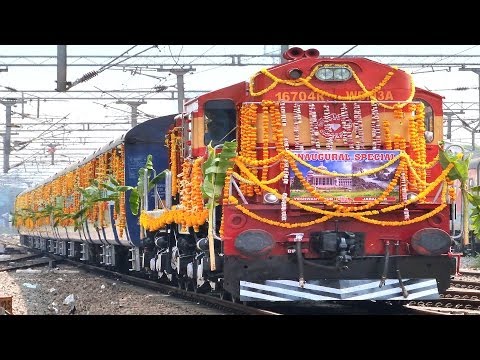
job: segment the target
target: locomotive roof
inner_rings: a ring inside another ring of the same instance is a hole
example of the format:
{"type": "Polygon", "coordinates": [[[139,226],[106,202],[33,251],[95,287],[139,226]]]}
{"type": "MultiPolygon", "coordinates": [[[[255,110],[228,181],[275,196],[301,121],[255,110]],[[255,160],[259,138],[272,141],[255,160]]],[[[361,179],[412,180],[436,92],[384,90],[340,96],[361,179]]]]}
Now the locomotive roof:
{"type": "MultiPolygon", "coordinates": [[[[316,58],[310,57],[304,57],[297,59],[288,61],[285,63],[278,64],[267,68],[268,72],[277,73],[278,69],[287,68],[295,68],[301,65],[303,65],[311,70],[320,63],[332,63],[337,64],[342,63],[353,63],[363,69],[367,70],[372,67],[389,69],[393,69],[393,66],[363,57],[340,57],[336,58],[332,57],[324,57],[320,56],[316,58]]],[[[237,93],[235,91],[242,87],[245,87],[245,92],[248,92],[248,82],[242,81],[222,88],[211,91],[193,98],[185,102],[185,107],[196,102],[204,102],[221,94],[227,97],[232,94],[237,93]]],[[[416,86],[416,94],[428,94],[441,99],[443,96],[425,89],[416,86]]],[[[407,74],[404,70],[395,67],[399,71],[407,74]]]]}

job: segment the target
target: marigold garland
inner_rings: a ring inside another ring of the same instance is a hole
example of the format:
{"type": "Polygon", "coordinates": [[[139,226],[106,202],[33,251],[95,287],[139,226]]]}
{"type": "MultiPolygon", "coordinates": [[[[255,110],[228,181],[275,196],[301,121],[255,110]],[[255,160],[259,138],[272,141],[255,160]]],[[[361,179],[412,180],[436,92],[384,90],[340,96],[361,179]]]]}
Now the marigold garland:
{"type": "Polygon", "coordinates": [[[170,154],[170,166],[172,181],[172,196],[174,197],[177,195],[178,191],[177,165],[177,138],[173,130],[170,134],[170,140],[169,144],[170,154]]]}
{"type": "Polygon", "coordinates": [[[386,150],[391,150],[393,149],[392,145],[392,141],[390,129],[390,124],[388,121],[384,120],[382,124],[383,126],[385,140],[384,141],[386,150]]]}
{"type": "MultiPolygon", "coordinates": [[[[285,103],[280,104],[269,101],[262,101],[262,125],[263,133],[262,160],[257,160],[257,115],[258,106],[254,104],[243,104],[240,110],[240,138],[241,146],[235,162],[240,170],[239,174],[230,169],[227,172],[223,196],[224,205],[233,204],[241,211],[251,217],[272,225],[289,228],[313,225],[335,217],[350,217],[364,222],[378,224],[384,226],[400,226],[424,220],[436,214],[444,208],[446,204],[442,204],[432,211],[410,220],[407,205],[417,201],[424,201],[427,195],[443,181],[448,181],[442,188],[442,200],[446,199],[447,190],[451,201],[456,191],[446,177],[451,167],[447,167],[438,178],[431,183],[426,183],[426,169],[438,164],[438,155],[430,162],[426,163],[425,141],[423,135],[424,129],[424,111],[422,104],[414,107],[409,104],[408,111],[415,111],[409,131],[411,158],[406,152],[406,140],[396,135],[392,141],[388,122],[383,121],[384,145],[387,150],[393,148],[401,150],[400,154],[378,168],[355,174],[343,174],[321,170],[312,166],[288,150],[288,140],[283,133],[283,127],[286,123],[285,103]],[[326,199],[312,186],[308,184],[296,164],[297,162],[317,172],[332,176],[365,176],[382,170],[399,160],[399,164],[392,180],[382,194],[373,201],[361,206],[345,206],[326,199]],[[281,222],[262,218],[238,203],[237,199],[230,195],[230,183],[231,175],[240,182],[240,189],[248,196],[265,191],[271,192],[281,200],[281,222]],[[309,206],[288,198],[286,192],[266,186],[284,180],[290,166],[305,189],[326,205],[335,209],[331,211],[309,206]],[[406,191],[402,191],[402,202],[376,210],[365,211],[381,203],[385,198],[398,185],[401,172],[408,174],[409,186],[414,182],[420,193],[415,199],[405,200],[406,191]],[[321,214],[321,217],[312,221],[299,223],[286,223],[286,209],[287,203],[312,213],[321,214]],[[382,221],[369,218],[370,216],[404,208],[405,221],[382,221]],[[279,162],[279,173],[268,179],[268,169],[274,165],[279,162]],[[276,153],[270,157],[269,145],[271,140],[275,145],[276,153]],[[256,168],[263,168],[260,180],[256,168]]],[[[153,231],[173,222],[186,227],[194,227],[195,231],[208,220],[208,212],[204,208],[203,198],[199,192],[202,179],[201,172],[201,158],[190,162],[190,171],[183,171],[182,180],[177,183],[176,167],[178,140],[172,131],[169,138],[169,146],[173,179],[172,191],[175,195],[181,187],[180,205],[164,211],[159,216],[143,212],[139,218],[142,226],[153,231]]],[[[78,208],[79,194],[74,192],[74,188],[79,185],[83,187],[90,178],[104,178],[110,171],[119,181],[124,179],[122,159],[114,151],[99,157],[97,167],[91,163],[62,176],[58,180],[34,190],[18,201],[18,205],[33,204],[33,209],[38,210],[55,200],[56,196],[72,194],[73,201],[68,204],[65,200],[65,211],[73,212],[78,208]]],[[[347,131],[342,140],[351,148],[359,149],[363,148],[363,132],[360,106],[355,102],[353,122],[349,119],[345,104],[343,104],[341,117],[342,125],[347,131]]],[[[311,125],[310,144],[318,149],[320,145],[314,128],[316,118],[315,107],[309,106],[309,120],[311,125]]],[[[372,144],[380,146],[380,126],[372,123],[372,144]]],[[[392,107],[396,118],[403,116],[402,104],[397,104],[392,107]]],[[[383,106],[375,100],[376,86],[369,96],[373,104],[383,106]]],[[[98,207],[88,216],[97,219],[97,214],[102,212],[102,208],[98,207]]],[[[33,226],[47,223],[49,218],[38,219],[33,226]]],[[[333,144],[333,136],[327,136],[326,143],[328,150],[329,140],[333,144]]],[[[297,106],[296,117],[301,120],[301,112],[297,106]]],[[[225,224],[222,218],[220,233],[223,234],[225,224]]],[[[121,209],[118,227],[124,217],[121,209]]],[[[306,85],[304,81],[307,77],[294,86],[306,85]]],[[[329,115],[329,106],[325,105],[325,114],[329,115]]],[[[324,121],[329,129],[328,115],[324,121]]],[[[336,100],[343,100],[340,95],[336,100]]]]}
{"type": "MultiPolygon", "coordinates": [[[[427,195],[429,193],[440,184],[440,182],[444,181],[447,175],[453,166],[452,162],[436,180],[427,186],[425,190],[416,197],[398,204],[386,207],[377,211],[377,210],[362,212],[358,212],[354,213],[350,212],[327,211],[300,203],[289,198],[286,199],[287,202],[297,207],[310,212],[341,217],[352,217],[361,221],[366,216],[378,214],[381,212],[383,213],[395,210],[399,208],[405,207],[410,204],[424,199],[427,195]]],[[[272,193],[280,200],[282,199],[282,195],[275,190],[263,184],[241,163],[235,160],[236,165],[241,169],[243,169],[251,181],[255,182],[262,190],[272,193]]],[[[421,221],[416,218],[408,220],[414,222],[421,221]]],[[[406,224],[403,222],[397,222],[395,223],[406,224]]],[[[437,214],[432,212],[432,216],[437,214]]]]}
{"type": "Polygon", "coordinates": [[[187,227],[198,227],[204,224],[208,218],[208,209],[203,210],[194,214],[190,213],[185,210],[172,207],[172,210],[164,210],[159,217],[152,215],[153,212],[148,212],[142,211],[139,220],[141,226],[149,231],[155,231],[164,228],[168,224],[175,223],[187,227]]]}
{"type": "MultiPolygon", "coordinates": [[[[269,101],[262,101],[262,114],[263,112],[262,121],[263,128],[262,153],[262,159],[265,160],[269,158],[269,122],[270,124],[269,117],[269,105],[274,102],[269,101]]],[[[268,176],[268,166],[265,164],[262,169],[262,181],[266,181],[268,176]]]]}
{"type": "Polygon", "coordinates": [[[259,73],[254,74],[250,79],[249,90],[251,96],[260,96],[275,88],[279,84],[285,84],[296,87],[304,85],[314,92],[326,97],[336,100],[345,101],[366,100],[368,99],[378,103],[378,105],[391,110],[402,108],[412,101],[415,93],[415,87],[413,77],[409,74],[410,82],[410,93],[407,99],[392,106],[387,105],[379,102],[375,95],[379,91],[387,84],[394,74],[392,71],[388,72],[380,83],[371,90],[368,90],[356,73],[348,64],[319,64],[313,69],[307,77],[294,80],[285,80],[278,78],[266,69],[259,70],[273,82],[270,85],[261,91],[255,92],[254,87],[255,78],[259,73]],[[332,66],[348,68],[352,73],[352,75],[359,87],[362,89],[363,93],[353,96],[345,96],[334,94],[318,88],[310,83],[316,72],[321,67],[330,67],[332,66]]]}

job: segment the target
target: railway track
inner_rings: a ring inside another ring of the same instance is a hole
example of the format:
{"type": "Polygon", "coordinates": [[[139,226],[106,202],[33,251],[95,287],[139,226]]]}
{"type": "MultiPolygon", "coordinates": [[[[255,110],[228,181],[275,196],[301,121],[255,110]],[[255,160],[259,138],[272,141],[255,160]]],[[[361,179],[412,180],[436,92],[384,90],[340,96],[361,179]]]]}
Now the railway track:
{"type": "Polygon", "coordinates": [[[466,276],[475,276],[479,278],[480,278],[480,271],[469,270],[465,269],[460,269],[460,274],[466,276]]]}
{"type": "Polygon", "coordinates": [[[423,313],[450,315],[480,315],[480,272],[463,269],[460,272],[460,278],[451,279],[451,287],[442,294],[440,299],[432,301],[411,301],[407,306],[423,313]]]}
{"type": "Polygon", "coordinates": [[[129,284],[152,290],[194,303],[198,303],[214,309],[221,310],[228,314],[243,315],[282,315],[273,311],[260,309],[242,304],[220,299],[216,297],[195,292],[160,283],[156,281],[129,275],[109,270],[96,266],[73,260],[60,256],[49,253],[45,253],[40,250],[20,245],[16,252],[25,256],[0,261],[0,272],[21,269],[44,266],[54,267],[56,262],[62,262],[94,274],[98,274],[110,278],[123,281],[129,284]]]}
{"type": "Polygon", "coordinates": [[[323,304],[303,304],[292,306],[284,304],[277,305],[253,304],[249,306],[224,300],[218,297],[199,293],[160,283],[156,281],[120,273],[48,253],[42,253],[38,250],[27,248],[31,253],[19,258],[0,262],[0,271],[7,271],[38,266],[52,265],[52,261],[63,262],[85,270],[89,272],[103,275],[107,277],[118,279],[130,284],[150,289],[186,300],[198,303],[233,314],[250,315],[312,315],[353,313],[358,314],[384,314],[393,315],[426,314],[448,315],[457,314],[473,314],[480,315],[480,272],[474,272],[465,270],[461,271],[462,279],[452,279],[452,287],[442,294],[440,299],[432,301],[412,301],[402,306],[391,306],[378,302],[370,304],[353,305],[349,302],[327,302],[323,304]],[[9,266],[2,268],[2,263],[8,262],[9,266]],[[38,259],[37,258],[43,255],[47,257],[38,259]],[[12,262],[19,262],[13,266],[12,262]],[[462,280],[466,277],[470,280],[462,280]]]}
{"type": "Polygon", "coordinates": [[[54,265],[51,258],[45,257],[42,253],[38,253],[34,252],[35,253],[27,253],[26,255],[14,258],[10,258],[5,260],[0,260],[0,272],[7,271],[11,271],[21,269],[25,269],[34,267],[43,266],[48,264],[51,268],[54,265]]]}
{"type": "Polygon", "coordinates": [[[89,272],[100,274],[104,276],[120,280],[130,284],[146,288],[194,302],[225,311],[231,314],[238,315],[282,315],[273,311],[261,309],[223,300],[212,296],[189,291],[154,281],[120,273],[76,261],[51,254],[46,254],[49,258],[69,264],[89,272]]]}
{"type": "Polygon", "coordinates": [[[295,306],[284,304],[274,304],[260,305],[265,309],[272,309],[284,315],[346,315],[344,314],[353,315],[414,315],[416,312],[412,309],[407,307],[402,304],[389,301],[361,301],[342,300],[338,301],[329,301],[309,303],[308,302],[297,304],[295,306]]]}
{"type": "Polygon", "coordinates": [[[9,263],[13,262],[29,260],[35,258],[42,256],[42,254],[30,254],[28,255],[15,258],[11,258],[0,260],[0,264],[9,263]]]}
{"type": "Polygon", "coordinates": [[[321,303],[297,303],[285,304],[271,303],[267,304],[263,303],[252,303],[248,306],[243,304],[231,302],[211,295],[202,294],[154,281],[109,270],[62,257],[57,255],[47,254],[52,259],[66,263],[91,272],[124,281],[128,283],[157,291],[184,299],[203,304],[207,306],[226,311],[232,314],[243,315],[337,315],[354,314],[409,315],[414,314],[413,310],[404,306],[380,301],[376,302],[334,301],[329,301],[321,303]]]}

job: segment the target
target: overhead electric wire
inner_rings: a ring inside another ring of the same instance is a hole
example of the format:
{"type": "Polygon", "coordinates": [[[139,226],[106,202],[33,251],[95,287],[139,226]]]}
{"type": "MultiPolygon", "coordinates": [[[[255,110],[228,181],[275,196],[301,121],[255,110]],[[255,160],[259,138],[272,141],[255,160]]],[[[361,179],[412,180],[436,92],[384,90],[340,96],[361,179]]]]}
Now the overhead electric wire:
{"type": "MultiPolygon", "coordinates": [[[[101,89],[96,86],[93,86],[97,89],[103,93],[104,93],[110,96],[118,101],[127,104],[125,105],[129,105],[129,104],[121,99],[118,98],[113,95],[112,94],[105,91],[101,89]]],[[[156,117],[144,112],[137,108],[137,112],[139,112],[143,114],[148,117],[156,117]]],[[[137,100],[139,99],[134,99],[137,100]]]]}
{"type": "MultiPolygon", "coordinates": [[[[103,66],[98,70],[91,71],[85,74],[70,85],[68,88],[69,89],[81,83],[85,82],[98,75],[105,70],[113,66],[116,66],[127,60],[135,57],[157,46],[154,45],[135,54],[131,56],[129,56],[122,60],[112,65],[112,61],[107,64],[103,66]]],[[[126,53],[125,51],[123,54],[117,57],[117,59],[126,53]]],[[[127,52],[137,46],[136,44],[135,46],[128,50],[127,51],[127,52]]]]}
{"type": "MultiPolygon", "coordinates": [[[[26,145],[16,150],[17,151],[19,151],[26,147],[33,141],[42,138],[42,135],[49,131],[50,131],[51,128],[56,125],[61,121],[66,119],[70,114],[71,113],[69,113],[54,123],[47,129],[45,130],[40,134],[34,138],[30,139],[26,145]]],[[[51,131],[55,131],[57,130],[53,130],[51,131]]],[[[67,125],[66,123],[65,125],[67,125]]]]}
{"type": "MultiPolygon", "coordinates": [[[[455,54],[446,56],[428,65],[432,65],[437,64],[441,61],[454,57],[460,54],[470,50],[474,48],[479,46],[480,45],[475,45],[471,47],[470,47],[455,54]]],[[[421,72],[412,71],[412,74],[421,73],[421,72]]],[[[422,68],[426,67],[424,66],[425,67],[420,67],[422,68]]],[[[446,65],[448,65],[447,63],[446,65]]]]}
{"type": "Polygon", "coordinates": [[[359,46],[357,45],[355,45],[349,49],[337,57],[341,57],[345,55],[351,51],[352,50],[356,48],[357,47],[359,46]]]}
{"type": "Polygon", "coordinates": [[[100,68],[97,72],[100,72],[108,68],[107,66],[114,62],[114,61],[118,59],[129,52],[130,51],[134,49],[134,48],[138,46],[139,45],[135,45],[120,55],[116,57],[106,64],[100,68]]]}
{"type": "Polygon", "coordinates": [[[193,62],[199,58],[204,56],[204,55],[215,47],[217,46],[215,45],[212,46],[203,53],[195,58],[190,62],[186,65],[191,65],[193,62]]]}
{"type": "MultiPolygon", "coordinates": [[[[121,109],[105,104],[97,103],[98,102],[93,102],[93,103],[101,106],[105,108],[108,108],[123,112],[128,113],[126,114],[131,114],[131,112],[127,110],[121,109]]],[[[151,118],[154,117],[148,114],[145,114],[145,118],[151,118]]],[[[143,115],[144,114],[139,114],[139,115],[143,115]]],[[[137,110],[138,112],[138,109],[137,110]]]]}
{"type": "MultiPolygon", "coordinates": [[[[225,65],[217,65],[219,66],[214,66],[210,68],[201,71],[197,71],[192,74],[190,74],[190,77],[209,71],[210,71],[221,67],[225,65]]],[[[270,55],[274,55],[272,54],[279,52],[276,50],[275,50],[262,54],[263,56],[270,55]]],[[[222,62],[221,63],[221,64],[225,64],[229,59],[227,59],[222,62]]],[[[252,58],[255,56],[248,56],[250,57],[246,57],[246,59],[252,58]]]]}
{"type": "Polygon", "coordinates": [[[172,53],[170,45],[168,45],[168,48],[171,56],[176,65],[178,66],[178,61],[180,57],[181,53],[183,50],[183,44],[181,47],[179,54],[177,55],[177,59],[175,59],[173,53],[172,53]]]}

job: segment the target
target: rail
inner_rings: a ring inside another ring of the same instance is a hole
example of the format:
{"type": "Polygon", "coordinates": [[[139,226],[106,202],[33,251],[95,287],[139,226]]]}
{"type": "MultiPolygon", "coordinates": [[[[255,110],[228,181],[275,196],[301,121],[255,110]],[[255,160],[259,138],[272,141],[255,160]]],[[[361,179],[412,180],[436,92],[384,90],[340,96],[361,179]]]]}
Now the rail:
{"type": "Polygon", "coordinates": [[[197,302],[212,307],[224,309],[233,314],[248,315],[280,315],[274,312],[255,308],[240,304],[227,301],[208,295],[188,291],[169,285],[162,284],[155,281],[145,279],[108,270],[91,265],[64,258],[53,254],[48,254],[49,257],[56,260],[62,260],[65,262],[87,271],[98,273],[106,276],[124,281],[133,285],[140,286],[164,293],[172,295],[188,300],[197,302]]]}

